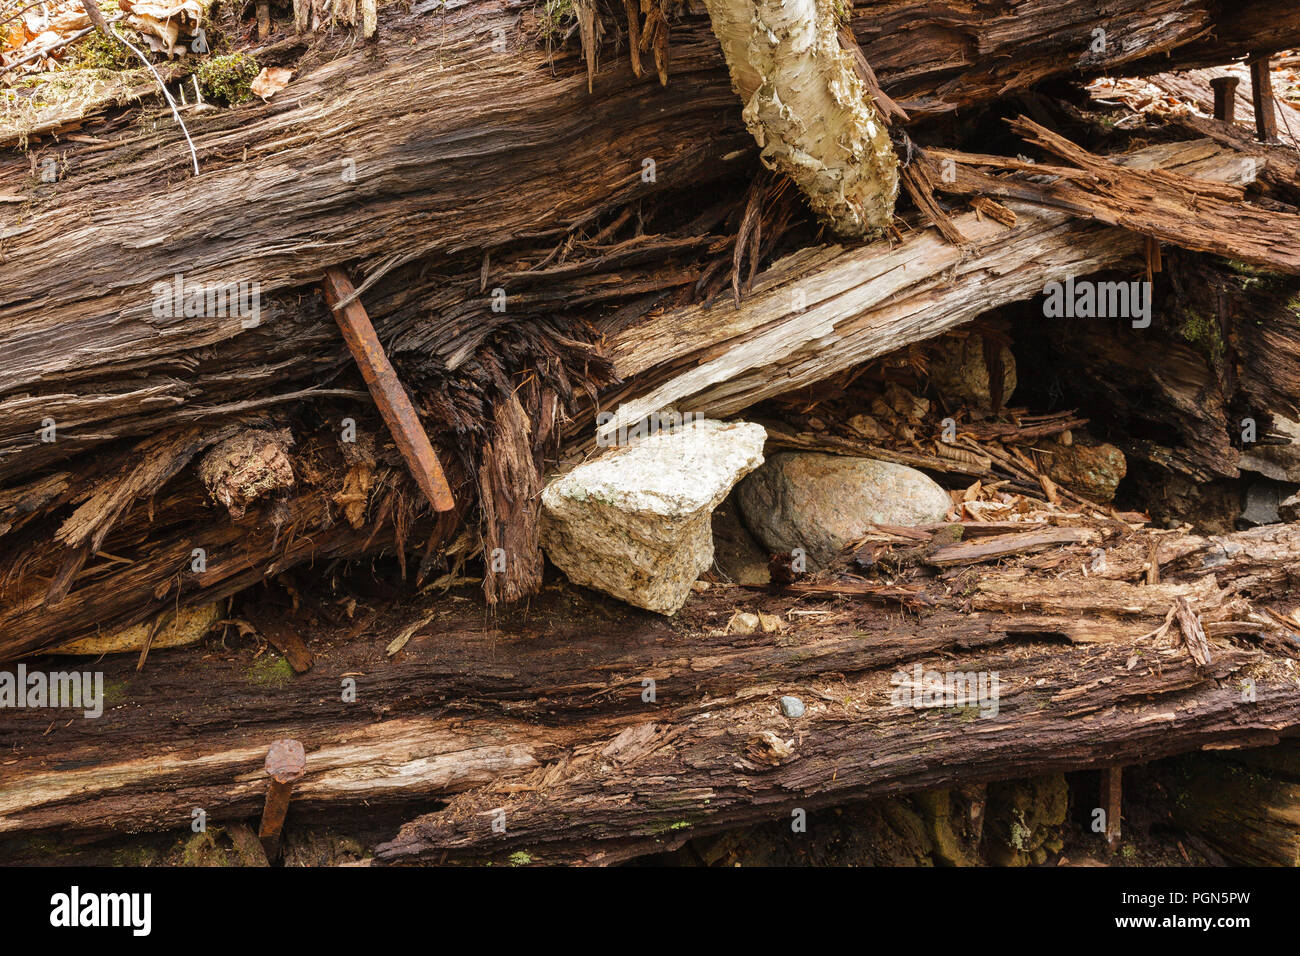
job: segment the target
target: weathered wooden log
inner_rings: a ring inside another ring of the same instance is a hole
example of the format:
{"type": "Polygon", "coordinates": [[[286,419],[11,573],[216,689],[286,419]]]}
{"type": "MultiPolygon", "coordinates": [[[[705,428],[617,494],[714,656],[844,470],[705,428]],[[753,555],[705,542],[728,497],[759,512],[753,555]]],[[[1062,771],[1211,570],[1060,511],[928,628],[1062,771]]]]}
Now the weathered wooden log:
{"type": "MultiPolygon", "coordinates": [[[[1135,258],[1142,243],[1134,234],[1120,230],[1098,230],[1067,215],[1012,203],[1017,221],[1009,227],[975,213],[958,216],[953,222],[979,251],[972,257],[931,231],[913,235],[889,249],[884,243],[853,249],[830,247],[804,250],[775,264],[755,282],[752,295],[738,310],[729,302],[665,312],[615,332],[612,343],[615,370],[625,383],[602,394],[602,403],[617,412],[597,433],[606,437],[670,405],[716,417],[732,414],[761,400],[810,384],[908,343],[938,335],[1003,304],[1037,297],[1050,282],[1124,266],[1135,258]]],[[[1199,142],[1153,147],[1127,157],[1126,162],[1183,170],[1204,180],[1237,181],[1245,174],[1239,155],[1199,142]]]]}
{"type": "Polygon", "coordinates": [[[241,429],[243,425],[163,435],[119,457],[102,461],[103,473],[61,478],[48,492],[47,503],[82,502],[63,526],[68,546],[45,538],[43,528],[20,526],[10,540],[23,543],[3,557],[4,600],[0,602],[0,659],[10,660],[66,640],[94,635],[147,620],[176,607],[213,603],[299,563],[388,551],[405,561],[406,550],[424,546],[432,534],[439,547],[448,543],[455,530],[455,520],[435,526],[417,518],[428,512],[386,437],[382,422],[358,416],[357,443],[346,443],[348,428],[299,436],[299,446],[283,463],[297,479],[294,492],[251,506],[238,519],[214,501],[193,467],[172,482],[166,469],[184,467],[187,456],[241,429]]]}
{"type": "MultiPolygon", "coordinates": [[[[1048,281],[1120,265],[1136,256],[1141,243],[1129,234],[1022,206],[1013,228],[972,215],[960,220],[961,228],[984,247],[979,256],[967,257],[932,232],[914,234],[892,251],[883,243],[852,250],[808,250],[764,273],[738,312],[731,303],[666,312],[613,334],[615,367],[629,383],[614,392],[645,396],[630,404],[642,414],[685,399],[690,409],[725,415],[769,396],[810,383],[908,342],[936,334],[1004,302],[1035,296],[1048,281]],[[719,356],[659,385],[694,354],[719,356]],[[951,282],[952,269],[981,285],[980,297],[951,282]]],[[[277,533],[285,519],[262,507],[235,525],[201,505],[187,528],[185,508],[197,503],[193,491],[174,492],[157,481],[123,485],[115,511],[102,516],[84,532],[59,531],[68,553],[49,550],[40,537],[54,530],[36,514],[56,515],[95,482],[117,483],[113,464],[99,476],[65,476],[55,488],[41,482],[19,488],[9,510],[33,550],[15,551],[5,569],[8,599],[0,608],[8,639],[0,642],[0,657],[32,652],[61,640],[84,636],[88,628],[132,625],[174,604],[208,603],[269,573],[312,558],[312,542],[340,555],[404,540],[417,547],[430,533],[422,527],[410,536],[337,523],[317,505],[293,505],[290,538],[277,533]],[[146,527],[112,528],[123,507],[160,493],[167,519],[146,527]],[[196,547],[225,569],[233,546],[241,555],[238,576],[184,573],[196,547]],[[53,594],[73,594],[62,606],[49,603],[50,580],[59,583],[53,594]],[[114,557],[90,560],[97,551],[114,557]],[[333,544],[342,533],[350,544],[333,544]]],[[[498,404],[483,444],[484,464],[465,458],[461,472],[478,469],[478,489],[486,493],[484,554],[504,557],[506,573],[485,578],[488,600],[513,600],[535,589],[541,570],[531,509],[546,444],[559,438],[557,386],[542,390],[533,375],[521,378],[528,411],[498,404]]],[[[1210,177],[1242,174],[1234,151],[1194,142],[1154,148],[1139,161],[1160,161],[1210,177]]],[[[185,426],[170,441],[182,441],[195,428],[217,441],[221,427],[185,426]]],[[[553,274],[551,295],[567,295],[563,270],[553,274]]],[[[382,523],[396,517],[378,505],[362,511],[382,523]]],[[[592,440],[584,415],[574,425],[582,442],[592,440]]],[[[520,387],[500,375],[499,393],[509,396],[520,387]]],[[[458,502],[473,501],[474,487],[455,488],[458,502]]],[[[347,482],[350,464],[322,482],[347,482]]],[[[405,529],[416,515],[403,512],[393,531],[405,529]]],[[[334,441],[344,413],[334,412],[334,441]]],[[[344,492],[330,490],[325,502],[344,492]]],[[[125,452],[126,462],[142,453],[125,452]]]]}
{"type": "Polygon", "coordinates": [[[1273,418],[1300,419],[1294,384],[1300,372],[1300,278],[1257,269],[1239,262],[1170,250],[1165,257],[1149,330],[1135,331],[1107,321],[1073,323],[1058,329],[1028,331],[1023,344],[1058,368],[1089,370],[1070,384],[1071,400],[1087,415],[1103,415],[1113,424],[1111,438],[1130,460],[1147,462],[1164,474],[1175,474],[1199,483],[1238,478],[1244,462],[1256,470],[1259,449],[1267,456],[1273,418]],[[1150,347],[1134,348],[1140,335],[1150,347]]]}
{"type": "MultiPolygon", "coordinates": [[[[552,589],[529,611],[487,620],[473,606],[433,596],[398,607],[356,608],[357,621],[281,611],[276,619],[307,635],[314,665],[297,676],[285,661],[225,650],[156,652],[141,673],[131,661],[57,665],[60,670],[104,670],[104,716],[86,720],[39,709],[10,709],[0,730],[5,786],[0,793],[0,834],[20,842],[51,831],[87,837],[187,826],[197,806],[212,823],[255,815],[265,786],[260,768],[270,740],[290,735],[306,745],[308,774],[296,787],[292,814],[298,819],[336,818],[363,804],[368,815],[403,813],[451,800],[379,851],[384,860],[498,857],[524,851],[533,859],[611,862],[731,826],[879,795],[1155,758],[1222,743],[1263,745],[1300,722],[1292,680],[1280,675],[1294,652],[1280,625],[1250,621],[1250,607],[1195,576],[1208,541],[1187,540],[1187,574],[1167,573],[1157,586],[1110,579],[1100,588],[1083,576],[1092,548],[1074,545],[1045,573],[1016,561],[983,577],[978,614],[954,608],[968,586],[962,577],[925,584],[936,606],[911,618],[865,601],[769,596],[718,585],[690,601],[678,623],[552,589]],[[1000,694],[937,706],[907,697],[920,672],[999,674],[1000,694]],[[1190,597],[1204,624],[1213,660],[1201,665],[1160,624],[1178,596],[1190,597]],[[780,634],[736,633],[726,625],[737,608],[770,612],[784,622],[780,634]],[[808,708],[801,719],[784,718],[776,701],[783,693],[799,696],[808,708]],[[1244,701],[1241,680],[1252,677],[1253,701],[1244,701]]],[[[1271,562],[1294,575],[1299,528],[1287,525],[1267,547],[1254,533],[1225,540],[1221,579],[1253,577],[1271,562]]],[[[1140,574],[1147,534],[1113,540],[1113,567],[1140,574]]],[[[1276,577],[1253,594],[1260,603],[1279,596],[1276,577]]]]}
{"type": "MultiPolygon", "coordinates": [[[[0,165],[0,180],[20,176],[35,200],[5,230],[9,298],[0,301],[0,473],[10,485],[0,500],[7,550],[0,604],[13,627],[3,653],[28,653],[94,625],[123,626],[156,614],[159,601],[211,602],[183,572],[185,551],[242,541],[227,530],[181,527],[184,496],[151,478],[147,490],[120,485],[115,514],[160,493],[176,505],[170,540],[157,546],[141,531],[98,523],[89,536],[60,532],[107,446],[123,461],[145,436],[176,436],[192,426],[211,436],[234,415],[278,406],[311,417],[305,405],[358,392],[319,385],[351,372],[322,304],[300,294],[326,266],[348,261],[370,266],[367,296],[382,337],[401,346],[394,358],[448,443],[471,434],[462,471],[499,490],[519,475],[534,483],[544,448],[533,422],[562,417],[556,402],[592,375],[558,375],[506,422],[494,406],[545,368],[599,361],[575,318],[543,322],[533,314],[562,302],[576,276],[586,306],[688,286],[694,277],[672,255],[709,247],[710,231],[628,243],[597,264],[552,263],[538,245],[630,219],[632,206],[728,177],[748,150],[706,21],[687,18],[676,33],[669,91],[636,80],[616,62],[598,75],[598,102],[586,100],[569,60],[553,75],[540,49],[494,49],[497,28],[514,37],[522,5],[484,2],[393,24],[420,28],[372,51],[307,71],[269,105],[206,115],[193,123],[206,171],[196,179],[170,184],[176,129],[123,134],[118,118],[90,127],[109,141],[68,149],[66,179],[31,188],[26,159],[0,165]],[[253,308],[190,316],[186,284],[204,293],[242,288],[254,286],[253,308]],[[521,312],[494,313],[491,259],[518,267],[502,279],[506,299],[524,287],[521,312]],[[449,256],[451,281],[409,280],[449,256]],[[448,57],[479,84],[449,83],[448,57]],[[484,103],[499,103],[491,123],[483,123],[484,103]],[[402,113],[401,137],[394,141],[391,119],[402,113]],[[52,539],[68,546],[66,555],[43,547],[52,539]],[[628,284],[628,268],[652,262],[628,284]],[[620,144],[614,163],[604,141],[620,144]],[[78,580],[97,589],[77,595],[78,580]]],[[[761,360],[704,395],[720,410],[733,409],[855,363],[890,346],[864,307],[845,298],[835,306],[843,347],[817,356],[809,316],[783,311],[787,375],[761,360]]],[[[998,50],[1030,42],[1063,49],[1086,35],[1098,12],[1072,3],[1067,12],[1038,28],[1031,19],[964,15],[959,32],[971,69],[992,72],[958,91],[945,77],[945,111],[1060,72],[1046,57],[1010,78],[1003,57],[983,62],[979,36],[998,50]]],[[[1097,239],[1001,246],[985,264],[1001,274],[986,301],[953,311],[960,318],[1035,290],[1002,270],[1024,254],[1056,255],[1067,245],[1080,272],[1127,256],[1128,236],[1096,232],[1097,239]]],[[[524,507],[497,490],[485,531],[487,544],[521,550],[507,579],[485,585],[491,599],[517,597],[535,588],[541,570],[524,507]]],[[[910,61],[879,24],[904,13],[918,17],[918,31],[945,49],[954,37],[932,33],[934,14],[905,3],[869,5],[881,18],[855,17],[854,28],[883,79],[910,61]]],[[[1191,29],[1158,35],[1154,10],[1134,4],[1106,15],[1133,28],[1134,44],[1084,65],[1100,71],[1133,54],[1189,40],[1191,29]]],[[[307,547],[283,551],[270,514],[258,515],[260,549],[236,579],[245,585],[315,554],[307,547]]],[[[316,542],[347,535],[349,555],[383,540],[376,528],[337,530],[328,509],[304,508],[290,525],[316,542]]],[[[954,261],[938,243],[919,250],[933,265],[914,306],[946,308],[940,276],[954,261]]],[[[1169,0],[1198,25],[1237,15],[1210,4],[1169,0]]],[[[945,73],[932,64],[909,79],[915,92],[945,73]]],[[[912,316],[910,336],[949,327],[912,316]]],[[[642,376],[635,388],[657,389],[666,366],[642,376]]],[[[813,275],[823,251],[792,260],[813,275]]]]}
{"type": "MultiPolygon", "coordinates": [[[[175,127],[125,135],[110,122],[106,143],[60,145],[63,180],[30,188],[28,158],[16,156],[0,165],[0,186],[32,196],[32,205],[5,227],[0,372],[0,432],[6,457],[33,451],[32,434],[45,417],[79,426],[144,401],[160,407],[220,402],[208,378],[183,386],[165,373],[215,345],[239,354],[250,331],[241,316],[156,316],[154,286],[179,273],[196,286],[257,282],[262,296],[311,284],[326,266],[360,263],[370,282],[405,259],[475,254],[528,236],[556,235],[661,190],[706,185],[735,164],[718,161],[747,145],[707,20],[689,18],[673,30],[673,81],[665,89],[637,80],[620,60],[605,60],[595,102],[585,97],[571,59],[554,72],[546,52],[521,41],[522,0],[476,0],[448,11],[394,18],[390,38],[302,74],[271,103],[190,118],[204,173],[191,181],[172,182],[184,142],[175,127]],[[124,375],[141,385],[121,396],[124,375]],[[512,40],[500,53],[498,35],[512,40]]],[[[923,116],[927,104],[945,110],[974,105],[1076,67],[1102,72],[1145,52],[1174,52],[1212,26],[1236,38],[1235,19],[1267,9],[1276,33],[1264,47],[1300,40],[1300,16],[1279,1],[1227,6],[1206,0],[1125,1],[1102,12],[1089,3],[1038,2],[1006,16],[896,1],[857,4],[853,27],[888,91],[902,90],[903,104],[923,116]],[[1093,32],[1099,28],[1124,39],[1093,53],[1093,32]]],[[[275,382],[305,381],[291,366],[276,370],[275,382]]],[[[255,366],[265,344],[254,337],[244,367],[255,366]]],[[[1234,38],[1219,47],[1223,58],[1243,52],[1234,38]]],[[[289,335],[281,313],[272,313],[279,337],[289,335]]],[[[391,332],[377,308],[381,336],[391,332]]]]}

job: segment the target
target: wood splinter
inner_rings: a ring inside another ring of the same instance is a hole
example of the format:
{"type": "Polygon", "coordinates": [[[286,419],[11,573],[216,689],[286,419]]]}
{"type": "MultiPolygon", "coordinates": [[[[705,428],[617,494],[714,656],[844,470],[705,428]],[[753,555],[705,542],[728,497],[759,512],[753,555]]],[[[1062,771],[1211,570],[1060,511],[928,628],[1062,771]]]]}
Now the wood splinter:
{"type": "Polygon", "coordinates": [[[455,503],[444,472],[430,441],[404,388],[386,355],[363,306],[355,297],[356,290],[346,274],[338,268],[326,269],[323,285],[326,302],[333,312],[349,349],[412,475],[436,512],[453,511],[455,503]]]}
{"type": "Polygon", "coordinates": [[[1114,766],[1103,769],[1103,796],[1105,803],[1105,835],[1108,845],[1113,849],[1119,845],[1121,837],[1122,779],[1123,767],[1114,766]]]}

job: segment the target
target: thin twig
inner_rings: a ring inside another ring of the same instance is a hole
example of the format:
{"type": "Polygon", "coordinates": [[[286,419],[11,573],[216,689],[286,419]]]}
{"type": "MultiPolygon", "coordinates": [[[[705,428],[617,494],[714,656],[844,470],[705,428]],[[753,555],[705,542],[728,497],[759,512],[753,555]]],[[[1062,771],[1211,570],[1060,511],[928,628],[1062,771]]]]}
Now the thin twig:
{"type": "Polygon", "coordinates": [[[200,170],[194,145],[186,127],[180,115],[174,99],[168,90],[161,76],[140,50],[126,40],[113,29],[111,25],[107,25],[108,33],[114,38],[118,40],[134,52],[155,77],[170,108],[176,121],[181,128],[190,149],[195,176],[199,175],[200,170]]]}
{"type": "Polygon", "coordinates": [[[34,7],[45,4],[49,0],[32,0],[32,1],[3,20],[0,20],[0,26],[4,25],[21,16],[28,10],[34,7]]]}

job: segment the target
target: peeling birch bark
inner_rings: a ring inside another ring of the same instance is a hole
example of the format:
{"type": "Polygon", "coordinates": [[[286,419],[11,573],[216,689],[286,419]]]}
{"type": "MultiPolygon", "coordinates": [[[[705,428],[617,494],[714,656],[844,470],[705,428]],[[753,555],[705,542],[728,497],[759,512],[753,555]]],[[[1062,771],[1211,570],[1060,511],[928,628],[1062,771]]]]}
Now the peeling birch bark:
{"type": "Polygon", "coordinates": [[[734,87],[744,103],[743,120],[760,147],[763,164],[790,177],[806,196],[814,212],[842,237],[857,238],[880,231],[891,222],[899,185],[898,164],[885,127],[850,57],[839,45],[837,19],[831,0],[705,0],[714,30],[722,46],[734,87]]]}

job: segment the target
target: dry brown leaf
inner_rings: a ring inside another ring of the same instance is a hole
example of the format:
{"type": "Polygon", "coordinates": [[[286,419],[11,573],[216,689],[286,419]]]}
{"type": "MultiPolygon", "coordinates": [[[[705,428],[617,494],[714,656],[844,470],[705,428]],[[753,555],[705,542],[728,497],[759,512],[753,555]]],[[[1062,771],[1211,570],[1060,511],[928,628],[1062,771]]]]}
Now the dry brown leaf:
{"type": "Polygon", "coordinates": [[[264,99],[268,99],[275,93],[287,86],[294,73],[291,69],[276,67],[262,68],[250,85],[251,92],[264,99]]]}

